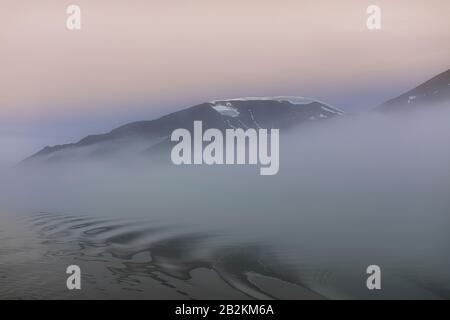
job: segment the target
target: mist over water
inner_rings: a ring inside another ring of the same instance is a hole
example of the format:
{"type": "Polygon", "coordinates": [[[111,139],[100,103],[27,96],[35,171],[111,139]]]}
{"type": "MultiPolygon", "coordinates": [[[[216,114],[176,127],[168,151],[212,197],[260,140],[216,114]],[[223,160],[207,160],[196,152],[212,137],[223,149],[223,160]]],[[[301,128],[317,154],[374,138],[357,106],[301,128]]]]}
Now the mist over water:
{"type": "Polygon", "coordinates": [[[97,160],[67,164],[50,164],[0,170],[0,298],[194,298],[292,298],[450,298],[450,254],[447,247],[450,242],[450,141],[449,111],[444,109],[400,115],[372,114],[342,117],[281,132],[280,149],[280,172],[274,176],[259,176],[259,166],[186,166],[160,165],[144,159],[119,158],[114,161],[97,160]],[[69,292],[65,287],[65,268],[71,264],[79,264],[86,278],[81,292],[69,292]],[[366,289],[366,268],[373,263],[382,268],[382,291],[373,292],[366,289]]]}

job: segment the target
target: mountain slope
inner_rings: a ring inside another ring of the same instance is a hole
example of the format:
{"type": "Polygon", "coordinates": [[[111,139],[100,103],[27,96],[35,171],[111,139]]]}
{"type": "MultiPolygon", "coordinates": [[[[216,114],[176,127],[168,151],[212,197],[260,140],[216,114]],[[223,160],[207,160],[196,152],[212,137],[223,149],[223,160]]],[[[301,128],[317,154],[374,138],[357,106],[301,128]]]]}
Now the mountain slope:
{"type": "Polygon", "coordinates": [[[386,102],[377,108],[377,110],[391,112],[405,111],[423,108],[429,108],[439,106],[450,106],[450,69],[449,69],[407,92],[386,102]]]}
{"type": "Polygon", "coordinates": [[[243,98],[224,100],[218,100],[201,104],[179,111],[175,112],[154,120],[133,122],[115,129],[108,133],[88,136],[76,143],[54,146],[48,146],[24,161],[28,162],[36,160],[55,161],[68,159],[73,160],[96,157],[110,157],[120,154],[147,154],[168,149],[169,138],[173,130],[181,127],[192,131],[194,121],[198,120],[202,121],[204,130],[211,128],[216,128],[223,131],[227,129],[238,128],[246,129],[251,128],[257,129],[262,128],[268,129],[272,128],[285,129],[302,123],[322,120],[341,115],[342,111],[326,104],[312,99],[299,97],[272,97],[270,98],[243,98]]]}

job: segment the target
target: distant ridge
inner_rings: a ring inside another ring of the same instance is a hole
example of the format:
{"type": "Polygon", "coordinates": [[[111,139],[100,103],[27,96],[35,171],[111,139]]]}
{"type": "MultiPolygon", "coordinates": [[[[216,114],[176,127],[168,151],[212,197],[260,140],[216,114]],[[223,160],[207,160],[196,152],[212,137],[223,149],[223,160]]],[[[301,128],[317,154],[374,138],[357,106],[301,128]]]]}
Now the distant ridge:
{"type": "Polygon", "coordinates": [[[401,95],[386,102],[375,109],[377,110],[391,112],[399,112],[417,109],[420,108],[431,108],[439,106],[450,106],[450,69],[436,76],[401,95]]]}

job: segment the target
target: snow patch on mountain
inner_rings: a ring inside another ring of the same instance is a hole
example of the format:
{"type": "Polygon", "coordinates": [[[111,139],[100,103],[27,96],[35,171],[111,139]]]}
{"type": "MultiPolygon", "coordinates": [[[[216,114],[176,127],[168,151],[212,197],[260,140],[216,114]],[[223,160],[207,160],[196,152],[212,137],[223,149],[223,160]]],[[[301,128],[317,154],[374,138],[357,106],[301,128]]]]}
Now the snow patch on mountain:
{"type": "Polygon", "coordinates": [[[337,108],[319,100],[307,97],[295,96],[275,96],[271,97],[244,97],[236,98],[221,100],[214,100],[209,103],[215,105],[219,104],[218,106],[223,103],[229,103],[235,101],[269,101],[288,102],[295,105],[305,105],[310,104],[315,102],[321,104],[323,109],[329,112],[331,112],[339,115],[344,114],[344,111],[337,109],[337,108]]]}
{"type": "Polygon", "coordinates": [[[226,103],[226,105],[218,104],[219,105],[214,105],[211,107],[221,114],[225,116],[234,117],[238,117],[240,113],[239,112],[238,110],[231,105],[231,103],[226,103]]]}

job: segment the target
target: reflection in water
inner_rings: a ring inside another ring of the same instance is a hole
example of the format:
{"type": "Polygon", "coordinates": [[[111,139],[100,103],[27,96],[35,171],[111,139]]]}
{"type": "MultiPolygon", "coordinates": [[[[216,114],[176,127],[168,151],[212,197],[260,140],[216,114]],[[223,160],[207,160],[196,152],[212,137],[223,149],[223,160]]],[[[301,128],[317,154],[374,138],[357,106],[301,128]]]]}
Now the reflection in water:
{"type": "Polygon", "coordinates": [[[97,283],[98,276],[91,274],[83,274],[83,280],[87,278],[90,293],[95,297],[101,297],[96,290],[112,293],[113,297],[126,298],[129,292],[143,293],[142,298],[149,297],[145,293],[157,291],[156,283],[172,291],[170,294],[165,293],[163,298],[186,298],[191,299],[209,297],[195,294],[198,290],[211,285],[210,281],[215,273],[215,287],[216,295],[208,298],[221,298],[224,292],[227,298],[245,298],[268,299],[280,298],[270,292],[270,283],[268,289],[263,290],[256,285],[258,277],[269,282],[277,282],[276,286],[289,286],[291,292],[296,291],[297,298],[321,298],[320,294],[306,288],[297,276],[276,259],[267,246],[260,244],[246,244],[232,245],[220,242],[219,236],[198,232],[183,232],[175,227],[160,225],[150,221],[122,221],[118,219],[104,219],[85,217],[75,217],[41,212],[27,221],[32,230],[38,234],[39,242],[42,246],[44,259],[58,263],[64,263],[68,258],[81,266],[90,265],[100,268],[100,273],[108,272],[108,286],[100,288],[97,283]],[[189,282],[200,288],[190,288],[189,282]],[[116,290],[121,293],[115,295],[116,290]]]}
{"type": "MultiPolygon", "coordinates": [[[[187,228],[144,219],[106,218],[45,213],[6,221],[2,220],[0,235],[1,246],[0,251],[0,298],[53,299],[57,298],[70,299],[292,299],[356,298],[369,297],[365,285],[365,274],[359,271],[317,267],[302,263],[293,266],[277,250],[266,243],[236,241],[212,232],[202,232],[187,228]],[[66,267],[74,263],[82,268],[82,290],[78,292],[66,290],[66,267]]],[[[389,288],[378,297],[444,298],[450,298],[450,291],[444,282],[436,280],[436,275],[392,269],[383,271],[383,284],[389,288]]]]}

